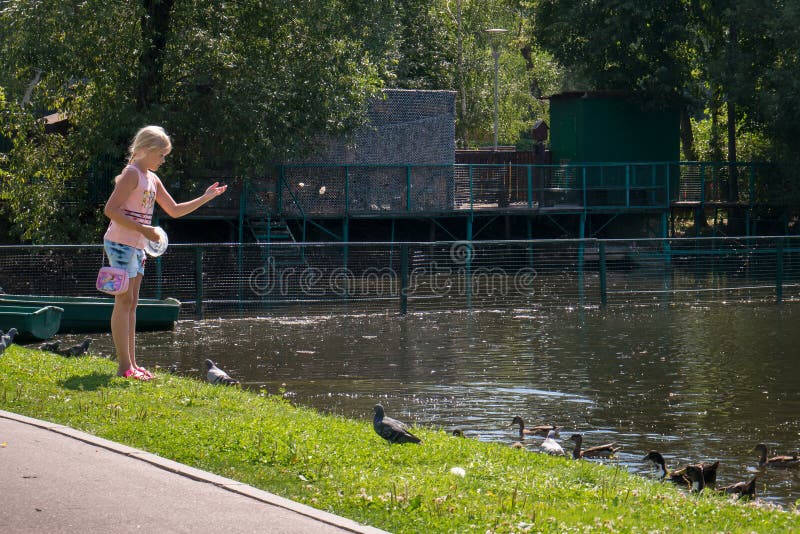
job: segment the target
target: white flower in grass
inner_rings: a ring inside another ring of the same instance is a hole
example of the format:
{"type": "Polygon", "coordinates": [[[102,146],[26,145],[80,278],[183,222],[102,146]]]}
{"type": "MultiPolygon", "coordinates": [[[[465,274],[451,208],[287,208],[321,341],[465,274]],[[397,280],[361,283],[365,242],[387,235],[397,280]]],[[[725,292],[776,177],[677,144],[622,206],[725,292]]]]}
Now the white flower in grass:
{"type": "Polygon", "coordinates": [[[465,469],[464,469],[460,467],[453,467],[450,469],[450,473],[457,476],[464,477],[465,477],[466,473],[465,469]]]}

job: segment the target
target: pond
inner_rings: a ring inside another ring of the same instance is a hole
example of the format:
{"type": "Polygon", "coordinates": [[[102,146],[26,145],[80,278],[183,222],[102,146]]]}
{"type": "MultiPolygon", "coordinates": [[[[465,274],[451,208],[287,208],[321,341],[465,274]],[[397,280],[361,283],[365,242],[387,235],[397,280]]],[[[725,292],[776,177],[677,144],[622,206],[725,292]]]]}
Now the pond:
{"type": "MultiPolygon", "coordinates": [[[[556,309],[358,315],[274,317],[179,322],[176,331],[138,334],[140,365],[175,366],[181,373],[203,377],[203,360],[210,357],[247,387],[275,393],[282,390],[294,403],[370,422],[375,402],[381,402],[389,415],[407,422],[449,430],[459,426],[469,438],[510,443],[520,439],[510,423],[514,415],[521,415],[529,425],[551,423],[561,427],[560,441],[567,450],[572,432],[584,433],[584,447],[614,441],[623,448],[614,461],[643,476],[657,476],[641,458],[652,448],[664,453],[669,468],[692,462],[720,460],[718,486],[759,477],[758,492],[762,499],[789,507],[800,497],[800,469],[759,472],[753,446],[763,441],[772,455],[796,453],[800,434],[800,373],[796,367],[800,344],[800,303],[783,304],[715,304],[701,307],[671,306],[600,310],[556,309]]],[[[91,350],[113,354],[110,335],[97,336],[91,350]]],[[[542,438],[526,437],[523,443],[535,451],[542,438]]]]}

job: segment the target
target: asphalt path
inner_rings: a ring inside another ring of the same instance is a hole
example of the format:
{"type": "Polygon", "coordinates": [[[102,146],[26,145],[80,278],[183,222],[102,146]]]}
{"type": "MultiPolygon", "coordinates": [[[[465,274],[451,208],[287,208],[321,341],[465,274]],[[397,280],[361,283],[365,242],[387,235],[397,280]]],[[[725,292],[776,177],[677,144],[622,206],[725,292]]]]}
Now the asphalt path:
{"type": "Polygon", "coordinates": [[[17,533],[159,533],[251,533],[318,534],[354,533],[377,534],[383,531],[292,501],[247,485],[63,426],[6,412],[0,410],[0,532],[17,533]]]}

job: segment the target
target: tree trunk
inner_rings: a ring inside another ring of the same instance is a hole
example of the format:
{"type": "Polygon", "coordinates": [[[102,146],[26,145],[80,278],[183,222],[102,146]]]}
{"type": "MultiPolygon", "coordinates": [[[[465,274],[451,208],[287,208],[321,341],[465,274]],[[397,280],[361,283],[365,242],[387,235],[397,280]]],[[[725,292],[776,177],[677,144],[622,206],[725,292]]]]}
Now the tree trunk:
{"type": "Polygon", "coordinates": [[[745,234],[745,209],[738,205],[739,197],[736,139],[737,109],[733,92],[736,81],[736,73],[738,41],[738,32],[735,22],[731,21],[727,51],[727,89],[726,93],[727,99],[727,135],[729,174],[727,197],[729,202],[735,203],[728,212],[728,229],[730,234],[745,234]]]}
{"type": "Polygon", "coordinates": [[[737,156],[736,147],[736,104],[729,99],[727,103],[727,130],[729,173],[728,201],[734,202],[738,200],[739,193],[738,190],[738,171],[736,167],[737,156]]]}
{"type": "Polygon", "coordinates": [[[729,173],[728,200],[732,202],[738,201],[738,184],[736,163],[737,159],[736,142],[736,131],[737,113],[735,101],[735,97],[731,94],[733,90],[735,82],[736,54],[736,49],[738,41],[738,34],[735,23],[731,23],[729,37],[727,56],[727,89],[726,93],[727,99],[727,134],[729,173]]]}
{"type": "Polygon", "coordinates": [[[459,119],[462,138],[462,148],[469,148],[468,137],[468,128],[466,128],[467,107],[466,88],[466,84],[464,72],[463,49],[463,35],[462,31],[463,15],[462,4],[461,0],[456,0],[456,13],[453,13],[450,7],[450,2],[446,2],[446,9],[451,18],[456,25],[457,30],[457,66],[457,83],[459,88],[460,102],[460,115],[459,119]]]}
{"type": "Polygon", "coordinates": [[[687,108],[683,107],[680,112],[680,130],[681,142],[683,149],[683,154],[687,161],[697,161],[697,155],[694,144],[694,139],[690,117],[687,108]]]}
{"type": "Polygon", "coordinates": [[[142,46],[142,51],[139,58],[139,74],[138,85],[136,89],[137,103],[140,111],[147,111],[154,104],[160,101],[161,96],[163,52],[166,46],[170,23],[171,11],[175,0],[142,0],[144,12],[141,18],[142,46]]]}

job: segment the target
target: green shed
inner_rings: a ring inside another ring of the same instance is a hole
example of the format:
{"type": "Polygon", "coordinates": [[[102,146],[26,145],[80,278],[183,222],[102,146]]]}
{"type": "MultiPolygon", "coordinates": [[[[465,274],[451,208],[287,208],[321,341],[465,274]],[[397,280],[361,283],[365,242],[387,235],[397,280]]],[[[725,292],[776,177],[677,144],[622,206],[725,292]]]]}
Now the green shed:
{"type": "Polygon", "coordinates": [[[649,206],[666,204],[678,187],[679,173],[676,165],[680,158],[680,110],[645,110],[630,99],[628,94],[617,92],[568,92],[550,96],[550,146],[553,164],[563,166],[567,164],[592,164],[575,173],[568,168],[560,171],[566,181],[564,186],[573,188],[575,194],[585,187],[584,200],[587,206],[610,208],[649,206]],[[649,165],[656,162],[676,162],[675,166],[649,165]]]}
{"type": "Polygon", "coordinates": [[[680,161],[680,122],[678,110],[644,110],[629,99],[627,94],[616,92],[589,92],[581,91],[562,93],[550,96],[550,145],[554,163],[579,162],[651,162],[680,161]]]}

